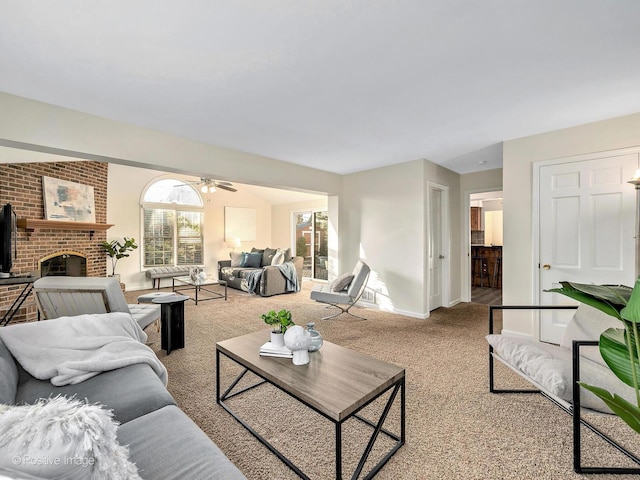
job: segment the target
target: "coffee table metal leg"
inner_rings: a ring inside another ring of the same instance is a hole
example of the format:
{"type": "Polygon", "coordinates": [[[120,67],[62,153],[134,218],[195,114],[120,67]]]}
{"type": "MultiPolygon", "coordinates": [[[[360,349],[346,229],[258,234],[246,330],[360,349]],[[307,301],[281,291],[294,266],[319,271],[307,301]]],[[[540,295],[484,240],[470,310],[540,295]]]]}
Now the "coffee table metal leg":
{"type": "Polygon", "coordinates": [[[336,479],[341,480],[342,478],[342,429],[341,431],[342,423],[340,422],[336,422],[335,427],[336,427],[335,438],[335,443],[336,453],[335,457],[336,467],[336,479]]]}

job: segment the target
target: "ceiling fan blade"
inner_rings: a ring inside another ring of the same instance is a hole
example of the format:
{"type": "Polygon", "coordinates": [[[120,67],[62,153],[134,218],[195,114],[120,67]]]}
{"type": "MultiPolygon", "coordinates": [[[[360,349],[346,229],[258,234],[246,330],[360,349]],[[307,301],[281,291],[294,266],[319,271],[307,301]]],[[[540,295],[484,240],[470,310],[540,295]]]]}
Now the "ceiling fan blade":
{"type": "Polygon", "coordinates": [[[216,188],[218,188],[232,192],[237,192],[237,189],[231,187],[226,185],[220,184],[216,184],[216,188]]]}
{"type": "Polygon", "coordinates": [[[229,186],[232,187],[233,185],[232,183],[225,181],[215,181],[216,186],[221,185],[229,186]]]}

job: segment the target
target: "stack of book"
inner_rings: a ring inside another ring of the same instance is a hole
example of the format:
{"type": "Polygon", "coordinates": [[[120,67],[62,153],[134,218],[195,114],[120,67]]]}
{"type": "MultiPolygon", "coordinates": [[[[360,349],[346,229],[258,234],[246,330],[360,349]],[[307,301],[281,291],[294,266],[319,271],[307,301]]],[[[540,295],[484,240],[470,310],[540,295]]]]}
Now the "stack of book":
{"type": "Polygon", "coordinates": [[[293,352],[285,346],[280,347],[274,346],[271,342],[267,342],[261,346],[259,352],[261,356],[265,356],[287,358],[293,358],[293,352]]]}

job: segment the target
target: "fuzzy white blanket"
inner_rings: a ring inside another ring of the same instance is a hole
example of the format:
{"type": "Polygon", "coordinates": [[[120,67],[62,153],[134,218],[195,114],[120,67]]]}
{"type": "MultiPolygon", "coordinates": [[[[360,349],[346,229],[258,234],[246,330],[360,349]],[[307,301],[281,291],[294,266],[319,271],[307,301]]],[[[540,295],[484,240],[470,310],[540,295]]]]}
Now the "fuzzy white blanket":
{"type": "Polygon", "coordinates": [[[41,380],[49,380],[56,386],[79,383],[103,372],[138,363],[145,363],[151,366],[155,372],[166,385],[167,379],[167,370],[151,349],[144,344],[147,336],[130,314],[114,312],[105,314],[88,314],[36,322],[11,325],[0,329],[0,338],[17,361],[29,374],[41,380]]]}

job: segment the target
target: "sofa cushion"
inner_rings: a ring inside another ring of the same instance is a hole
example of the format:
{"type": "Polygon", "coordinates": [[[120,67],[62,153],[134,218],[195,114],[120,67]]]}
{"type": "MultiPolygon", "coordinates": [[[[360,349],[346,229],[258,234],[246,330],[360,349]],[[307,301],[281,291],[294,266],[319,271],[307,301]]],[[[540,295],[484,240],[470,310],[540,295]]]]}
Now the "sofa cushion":
{"type": "Polygon", "coordinates": [[[265,248],[265,249],[262,255],[262,261],[261,266],[267,266],[272,265],[272,261],[275,255],[276,255],[277,249],[265,248]]]}
{"type": "MultiPolygon", "coordinates": [[[[623,323],[619,320],[595,308],[585,304],[580,304],[574,315],[567,326],[560,340],[560,346],[571,350],[573,340],[599,340],[600,334],[610,328],[624,328],[623,323]]],[[[581,354],[587,358],[602,365],[606,365],[597,347],[581,347],[581,354]]]]}
{"type": "Polygon", "coordinates": [[[22,473],[43,478],[90,479],[123,478],[140,480],[135,465],[129,462],[129,449],[117,443],[116,436],[116,424],[112,420],[110,412],[97,405],[89,405],[79,400],[56,397],[51,399],[41,400],[33,405],[12,406],[0,410],[0,469],[13,468],[21,473],[13,478],[23,478],[22,473]]]}
{"type": "Polygon", "coordinates": [[[280,265],[284,263],[285,254],[283,253],[285,252],[280,249],[278,249],[272,259],[271,264],[273,266],[275,266],[280,265]]]}
{"type": "Polygon", "coordinates": [[[0,404],[14,404],[17,390],[18,380],[18,367],[13,357],[1,340],[0,341],[0,404]]]}
{"type": "Polygon", "coordinates": [[[231,267],[243,267],[244,258],[245,252],[230,252],[231,262],[231,267]]]}
{"type": "Polygon", "coordinates": [[[34,403],[40,398],[46,398],[57,395],[75,396],[80,399],[87,399],[88,403],[99,403],[114,411],[114,418],[122,424],[140,416],[168,405],[176,403],[165,387],[160,379],[150,366],[146,364],[134,364],[126,367],[104,372],[96,376],[77,384],[58,387],[53,386],[50,381],[36,379],[18,366],[20,378],[16,396],[16,404],[25,403],[34,403]]]}
{"type": "Polygon", "coordinates": [[[239,471],[197,425],[175,406],[167,406],[129,422],[118,429],[118,440],[121,444],[129,446],[131,460],[135,462],[141,477],[148,479],[177,479],[206,480],[215,479],[226,480],[245,479],[244,475],[239,471]],[[179,461],[167,461],[167,459],[179,459],[179,461]]]}
{"type": "Polygon", "coordinates": [[[254,252],[250,253],[247,253],[244,264],[244,268],[260,268],[262,260],[263,254],[259,252],[254,252]]]}
{"type": "MultiPolygon", "coordinates": [[[[568,402],[572,402],[572,351],[560,346],[534,341],[524,338],[505,335],[487,335],[486,339],[498,355],[537,383],[546,391],[568,402]]],[[[635,402],[635,391],[617,378],[610,369],[581,355],[580,362],[580,378],[582,382],[600,387],[617,394],[631,402],[635,402]]],[[[611,413],[610,409],[597,397],[586,389],[581,389],[580,406],[606,413],[611,413]]]]}

